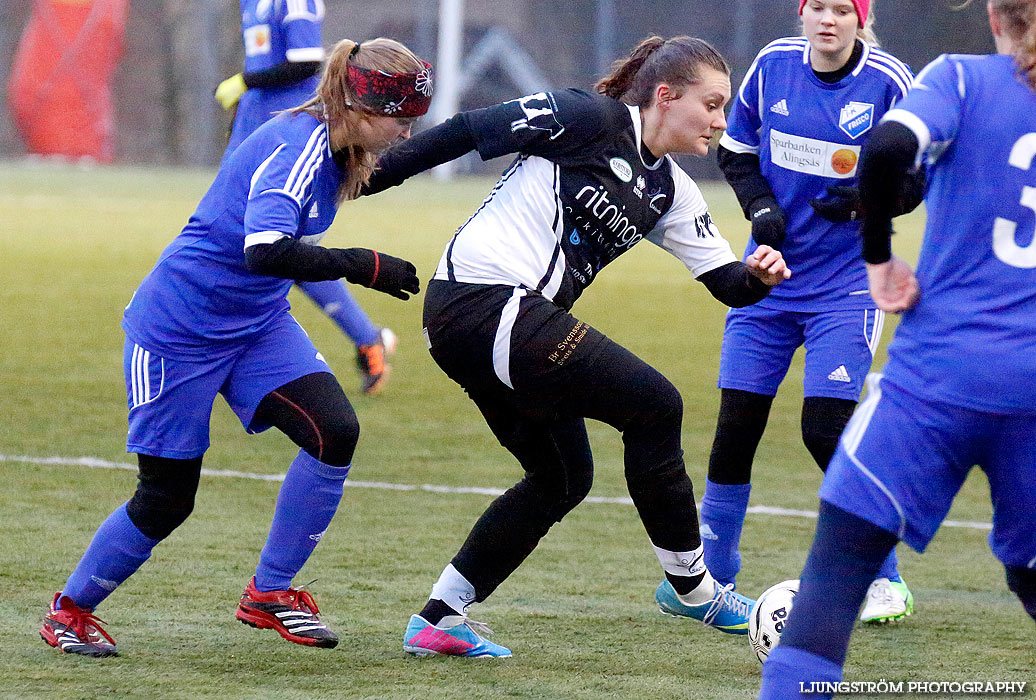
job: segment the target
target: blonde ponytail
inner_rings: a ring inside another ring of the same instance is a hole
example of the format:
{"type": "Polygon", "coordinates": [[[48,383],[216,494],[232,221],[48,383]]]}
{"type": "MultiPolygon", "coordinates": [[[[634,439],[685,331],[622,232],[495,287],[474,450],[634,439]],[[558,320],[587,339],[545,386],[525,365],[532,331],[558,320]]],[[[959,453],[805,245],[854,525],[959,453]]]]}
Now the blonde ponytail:
{"type": "Polygon", "coordinates": [[[330,50],[315,96],[307,102],[290,111],[295,113],[306,112],[328,125],[329,135],[335,137],[337,147],[347,155],[345,167],[347,175],[339,191],[339,201],[355,199],[372,174],[379,154],[368,151],[357,144],[357,134],[361,121],[371,117],[359,107],[356,96],[349,83],[349,62],[366,69],[395,73],[421,71],[424,67],[423,63],[409,48],[394,40],[380,37],[358,44],[350,40],[341,40],[330,50]]]}

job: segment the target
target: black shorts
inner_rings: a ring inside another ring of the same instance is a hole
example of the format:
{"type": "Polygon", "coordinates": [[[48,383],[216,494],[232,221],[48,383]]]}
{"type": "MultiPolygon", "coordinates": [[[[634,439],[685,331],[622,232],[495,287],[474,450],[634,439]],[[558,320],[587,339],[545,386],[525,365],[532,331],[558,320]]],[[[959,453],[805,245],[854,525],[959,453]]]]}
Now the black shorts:
{"type": "Polygon", "coordinates": [[[603,334],[560,308],[536,292],[522,288],[499,285],[480,285],[434,280],[429,283],[425,297],[424,318],[425,332],[431,355],[444,372],[474,396],[486,393],[513,392],[549,402],[551,397],[561,399],[582,381],[591,381],[590,370],[594,357],[606,340],[603,334]]]}

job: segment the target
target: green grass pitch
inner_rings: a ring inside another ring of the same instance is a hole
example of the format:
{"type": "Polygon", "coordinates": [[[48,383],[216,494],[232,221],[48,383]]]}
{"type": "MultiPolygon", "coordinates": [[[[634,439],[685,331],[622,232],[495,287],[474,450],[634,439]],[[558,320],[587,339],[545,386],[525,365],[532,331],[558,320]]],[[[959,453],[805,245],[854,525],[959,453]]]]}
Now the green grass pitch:
{"type": "MultiPolygon", "coordinates": [[[[473,615],[489,623],[516,655],[508,661],[407,658],[401,651],[402,630],[491,497],[474,493],[348,488],[337,517],[298,580],[320,579],[312,587],[326,620],[343,639],[334,651],[298,647],[234,621],[233,607],[255,564],[270,521],[278,483],[204,476],[195,513],[100,610],[124,656],[97,661],[58,654],[38,639],[39,619],[49,596],[62,585],[101,520],[132,493],[134,472],[19,460],[88,457],[127,464],[120,313],[162,248],[178,232],[208,184],[212,173],[126,169],[31,168],[0,164],[0,548],[0,698],[320,698],[739,699],[756,697],[760,668],[745,639],[659,615],[651,597],[661,572],[633,508],[616,502],[584,503],[551,532],[527,562],[473,615]]],[[[359,396],[352,347],[306,298],[292,292],[296,316],[336,370],[360,417],[362,432],[351,480],[409,485],[506,488],[521,475],[517,464],[494,440],[471,402],[431,362],[421,337],[421,299],[406,303],[363,289],[354,291],[376,322],[393,327],[402,341],[388,390],[375,400],[359,396]]],[[[901,549],[902,569],[917,599],[916,615],[894,628],[856,630],[846,680],[1034,680],[1033,626],[1007,588],[980,528],[943,528],[925,556],[901,549]]],[[[577,304],[574,312],[650,362],[674,382],[685,399],[684,442],[688,471],[701,494],[719,399],[715,383],[724,309],[671,257],[646,242],[616,262],[577,304]]],[[[423,178],[375,198],[344,205],[325,242],[337,246],[367,245],[408,257],[427,281],[451,233],[478,205],[493,183],[482,180],[443,184],[423,178]]],[[[780,392],[757,460],[752,504],[814,511],[819,474],[798,437],[802,366],[800,354],[780,392]]],[[[745,528],[740,589],[750,595],[799,573],[816,523],[804,517],[750,515],[745,528]]],[[[224,404],[217,403],[205,468],[271,474],[282,473],[296,451],[280,433],[246,436],[224,404]]],[[[623,498],[621,441],[608,426],[590,424],[598,474],[592,496],[623,498]]],[[[727,187],[703,187],[720,228],[740,252],[748,229],[727,187]]],[[[978,473],[965,486],[949,518],[989,522],[988,486],[978,473]]],[[[908,260],[917,257],[922,215],[903,221],[896,247],[908,260]]],[[[879,360],[893,331],[888,323],[879,360]]]]}

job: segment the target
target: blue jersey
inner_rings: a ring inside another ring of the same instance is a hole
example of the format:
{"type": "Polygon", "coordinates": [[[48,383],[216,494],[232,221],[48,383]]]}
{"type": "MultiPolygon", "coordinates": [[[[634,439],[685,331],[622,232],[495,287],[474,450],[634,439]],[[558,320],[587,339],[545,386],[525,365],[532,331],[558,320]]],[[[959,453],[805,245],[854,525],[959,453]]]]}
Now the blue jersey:
{"type": "Polygon", "coordinates": [[[890,349],[885,379],[916,395],[984,411],[1005,413],[1036,412],[1036,161],[1036,96],[1021,81],[1011,57],[946,55],[934,62],[919,75],[911,95],[885,118],[900,122],[913,130],[928,161],[927,228],[917,270],[921,293],[919,304],[904,316],[890,349]]]}
{"type": "MultiPolygon", "coordinates": [[[[764,48],[750,67],[732,107],[729,124],[720,144],[732,152],[758,154],[762,171],[786,215],[787,237],[781,249],[793,276],[778,286],[759,305],[772,308],[808,312],[873,307],[861,254],[858,222],[832,223],[816,214],[809,203],[812,198],[824,196],[829,185],[857,185],[857,166],[862,145],[872,127],[908,91],[912,78],[909,69],[892,55],[865,44],[857,67],[847,76],[833,84],[819,80],[810,66],[810,42],[802,37],[777,40],[764,48]]],[[[745,252],[746,258],[757,246],[751,239],[745,252]]]]}
{"type": "Polygon", "coordinates": [[[246,269],[245,247],[291,236],[308,244],[318,244],[336,214],[338,189],[345,175],[331,156],[326,125],[307,114],[284,114],[272,119],[230,154],[184,229],[163,252],[155,266],[141,284],[124,313],[123,327],[134,342],[155,354],[172,359],[212,359],[231,353],[285,313],[289,307],[286,297],[293,280],[256,274],[246,269]]]}
{"type": "MultiPolygon", "coordinates": [[[[321,35],[321,25],[324,14],[323,0],[241,0],[242,22],[242,36],[245,60],[244,72],[249,73],[268,69],[285,62],[321,61],[324,57],[321,35]]],[[[295,84],[277,87],[250,89],[241,97],[235,122],[240,122],[247,128],[235,129],[235,146],[271,116],[273,112],[288,109],[303,103],[313,96],[319,80],[314,76],[295,84]]]]}

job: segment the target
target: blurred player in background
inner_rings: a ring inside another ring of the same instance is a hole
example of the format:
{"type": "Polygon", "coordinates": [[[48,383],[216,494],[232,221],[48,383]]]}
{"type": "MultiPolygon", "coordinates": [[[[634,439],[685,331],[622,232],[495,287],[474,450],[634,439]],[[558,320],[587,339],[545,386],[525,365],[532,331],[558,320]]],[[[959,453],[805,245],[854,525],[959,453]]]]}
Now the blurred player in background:
{"type": "Polygon", "coordinates": [[[755,303],[790,274],[779,253],[763,245],[741,264],[714,225],[698,187],[667,154],[707,155],[710,138],[725,127],[724,107],[730,96],[729,67],[715,49],[697,38],[647,38],[597,86],[598,96],[575,90],[534,94],[484,109],[461,113],[384,155],[370,184],[373,192],[475,149],[484,160],[514,153],[518,155],[486,200],[450,241],[425,297],[424,330],[433,359],[475,402],[496,437],[520,462],[526,476],[489,506],[438,580],[423,611],[411,617],[404,636],[404,651],[420,655],[510,656],[510,650],[486,640],[466,614],[471,603],[484,601],[530,554],[547,531],[587,495],[594,476],[584,418],[600,420],[623,432],[627,486],[665,573],[655,597],[663,612],[697,619],[728,633],[745,634],[751,601],[714,581],[703,562],[692,488],[680,450],[683,403],[675,387],[647,363],[567,312],[605,266],[645,237],[673,254],[721,301],[734,307],[755,303]]]}
{"type": "Polygon", "coordinates": [[[1032,618],[1036,615],[1036,368],[1036,0],[991,0],[987,5],[998,56],[943,55],[922,72],[909,96],[886,116],[864,148],[860,187],[866,209],[863,248],[872,296],[885,312],[905,312],[891,345],[884,373],[868,379],[868,395],[846,430],[820,489],[821,505],[816,537],[801,577],[801,586],[780,643],[763,667],[762,699],[829,698],[829,693],[801,695],[799,683],[840,681],[856,610],[880,564],[899,539],[921,552],[933,537],[972,466],[978,464],[988,477],[993,510],[990,548],[1006,568],[1008,583],[1032,618]],[[928,222],[916,273],[891,253],[890,239],[899,186],[908,171],[922,157],[929,160],[928,222]]]}
{"type": "Polygon", "coordinates": [[[342,201],[354,198],[372,171],[378,153],[409,134],[412,122],[427,110],[431,95],[430,67],[397,41],[377,39],[359,44],[342,40],[333,50],[314,98],[263,125],[228,157],[183,232],[167,247],[126,308],[124,365],[129,409],[128,451],[138,455],[139,479],[135,495],[106,519],[44,618],[41,637],[61,651],[92,656],[116,655],[114,640],[101,628],[92,611],[148,559],[153,548],[185,520],[193,509],[203,456],[208,447],[210,414],[217,394],[222,394],[250,434],[277,427],[301,448],[284,477],[267,542],[238,607],[236,618],[255,627],[276,629],[286,640],[307,646],[334,647],[339,639],[320,619],[312,595],[290,584],[328,528],[340,500],[359,433],[357,418],[340,385],[302,328],[290,315],[286,297],[293,280],[348,280],[403,299],[420,290],[414,267],[406,261],[366,249],[323,248],[318,245],[342,201]]]}
{"type": "MultiPolygon", "coordinates": [[[[325,11],[323,0],[241,0],[242,32],[246,69],[224,81],[216,89],[216,98],[226,110],[236,107],[230,139],[224,157],[224,162],[240,143],[277,112],[290,109],[309,100],[314,95],[324,54],[321,36],[321,26],[325,11]]],[[[395,352],[398,339],[390,329],[376,327],[340,280],[317,282],[300,282],[299,286],[339,327],[356,346],[358,367],[362,375],[361,391],[373,395],[382,391],[391,369],[385,360],[395,352]]]]}
{"type": "MultiPolygon", "coordinates": [[[[913,76],[903,63],[877,48],[870,0],[799,0],[804,36],[780,39],[764,47],[750,68],[734,101],[729,126],[720,143],[718,161],[753,228],[746,255],[762,244],[781,250],[796,276],[756,306],[732,310],[727,317],[720,364],[721,403],[701,511],[706,564],[721,583],[734,583],[741,566],[739,543],[749,501],[752,462],[767,422],[772,401],[798,347],[806,345],[801,431],[804,443],[820,468],[825,470],[858,399],[880,338],[884,316],[868,293],[859,240],[861,210],[857,185],[857,163],[861,148],[883,114],[906,95],[913,76]]],[[[889,622],[913,613],[913,597],[900,576],[894,551],[871,587],[861,618],[866,622],[889,622]]],[[[921,200],[919,186],[913,206],[921,200]]]]}

